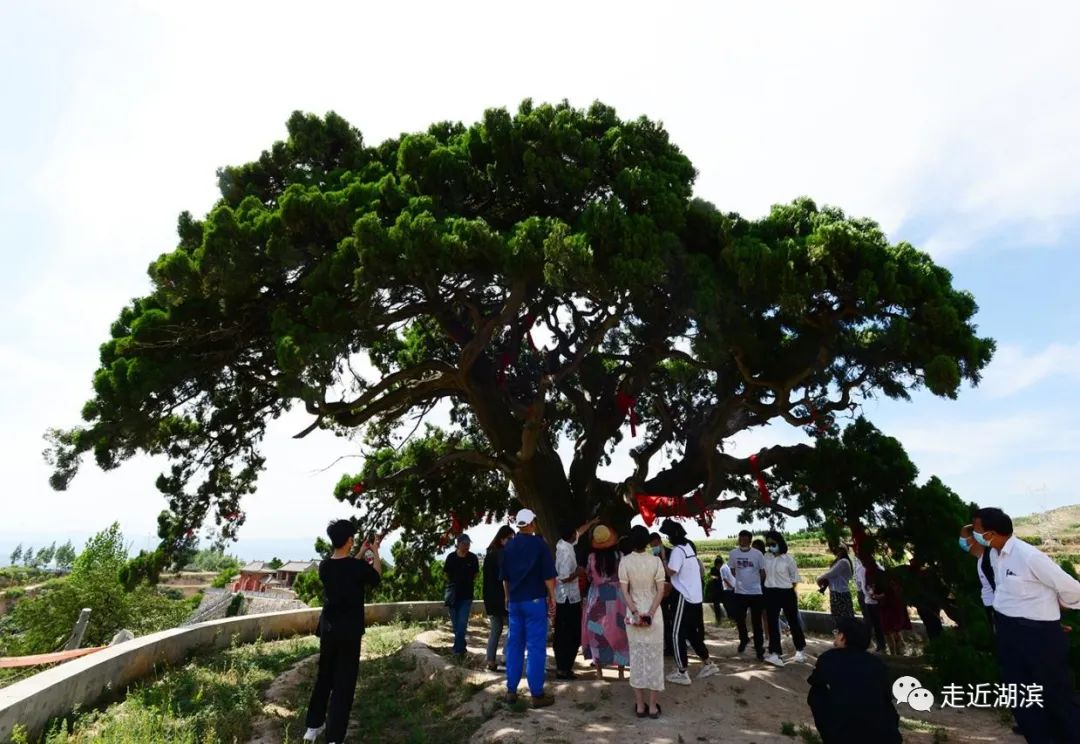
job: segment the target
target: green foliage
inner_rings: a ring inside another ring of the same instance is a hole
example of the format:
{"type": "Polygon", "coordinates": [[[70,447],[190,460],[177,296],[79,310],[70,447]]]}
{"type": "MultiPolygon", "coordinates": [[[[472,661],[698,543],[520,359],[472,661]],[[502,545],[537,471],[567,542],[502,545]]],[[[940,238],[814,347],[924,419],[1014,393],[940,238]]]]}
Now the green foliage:
{"type": "Polygon", "coordinates": [[[275,570],[279,569],[284,563],[281,559],[275,556],[267,564],[269,569],[275,570]]]}
{"type": "Polygon", "coordinates": [[[11,565],[14,566],[18,564],[21,561],[23,553],[23,548],[21,543],[19,543],[10,555],[9,560],[11,565]]]}
{"type": "Polygon", "coordinates": [[[1036,546],[1041,546],[1043,543],[1043,537],[1036,535],[1031,535],[1027,536],[1021,536],[1020,539],[1025,542],[1031,545],[1036,546]]]}
{"type": "Polygon", "coordinates": [[[781,722],[781,728],[780,730],[782,735],[790,737],[796,737],[796,727],[794,723],[789,721],[781,722]]]}
{"type": "Polygon", "coordinates": [[[3,568],[0,568],[0,588],[23,586],[42,582],[48,579],[52,574],[43,570],[14,565],[3,568]]]}
{"type": "MultiPolygon", "coordinates": [[[[171,463],[156,483],[171,507],[159,530],[165,559],[190,549],[191,532],[211,516],[228,539],[244,521],[239,501],[253,491],[264,461],[259,449],[267,423],[299,403],[315,416],[312,427],[362,434],[370,448],[361,472],[342,479],[334,494],[363,508],[365,534],[402,527],[406,541],[429,553],[447,541],[452,509],[464,524],[500,518],[515,507],[510,493],[537,511],[545,535],[597,513],[621,524],[631,519],[624,492],[682,495],[700,491],[709,506],[741,508],[747,517],[795,513],[789,489],[813,448],[801,445],[763,449],[759,463],[777,488],[774,507],[760,504],[750,462],[724,453],[722,441],[776,419],[835,435],[834,415],[864,396],[908,397],[915,389],[955,398],[963,382],[978,383],[994,343],[976,334],[974,298],[952,286],[951,274],[908,243],[891,244],[877,224],[801,198],[752,221],[692,197],[695,169],[661,125],[647,119],[621,120],[609,106],[535,105],[527,99],[515,113],[493,108],[471,126],[444,122],[372,147],[337,114],[290,116],[287,141],[276,143],[253,163],[223,168],[218,175],[221,198],[203,219],[180,214],[177,246],[151,264],[152,292],[122,309],[101,352],[82,426],[49,432],[53,487],[66,488],[87,453],[106,470],[141,452],[163,456],[171,463]],[[668,468],[642,468],[625,484],[605,480],[601,471],[624,436],[630,399],[652,438],[634,452],[647,461],[666,450],[677,458],[668,468]],[[411,427],[443,402],[450,403],[450,428],[411,427]],[[369,380],[355,375],[356,361],[369,361],[378,372],[369,380]],[[536,350],[524,338],[533,326],[550,341],[536,350]],[[559,458],[565,442],[576,442],[569,468],[559,458]]],[[[910,484],[900,453],[882,441],[883,472],[910,484]]],[[[798,509],[823,511],[828,491],[806,490],[798,509]]],[[[161,562],[150,557],[131,567],[133,579],[161,562]]]]}
{"type": "Polygon", "coordinates": [[[67,540],[64,544],[58,547],[55,554],[55,561],[58,568],[66,570],[71,568],[77,556],[77,554],[70,540],[67,540]]]}
{"type": "Polygon", "coordinates": [[[250,739],[253,719],[262,712],[261,694],[276,675],[318,650],[317,642],[310,638],[233,646],[225,652],[199,656],[181,667],[164,671],[130,691],[124,701],[105,710],[85,713],[53,725],[41,744],[144,744],[148,742],[167,742],[181,744],[225,744],[250,739]]]}
{"type": "Polygon", "coordinates": [[[304,602],[311,606],[321,606],[323,587],[317,570],[303,572],[297,575],[292,588],[296,593],[299,600],[304,602]]]}
{"type": "Polygon", "coordinates": [[[190,562],[186,567],[191,570],[207,572],[222,572],[231,569],[234,573],[241,567],[241,562],[237,557],[225,554],[223,547],[215,546],[199,550],[195,553],[190,562]]]}
{"type": "Polygon", "coordinates": [[[219,589],[224,588],[237,576],[237,569],[230,567],[222,569],[214,578],[211,583],[211,587],[219,589]]]}
{"type": "Polygon", "coordinates": [[[33,596],[22,600],[0,622],[0,653],[11,656],[55,651],[68,636],[82,608],[90,608],[91,612],[83,645],[103,645],[119,630],[125,627],[139,635],[177,625],[192,609],[190,600],[176,601],[162,596],[153,586],[141,585],[127,592],[119,576],[126,563],[127,549],[118,525],[114,524],[91,538],[75,560],[70,574],[66,578],[49,583],[33,596]]]}
{"type": "Polygon", "coordinates": [[[242,594],[236,593],[232,598],[227,608],[226,607],[225,617],[234,617],[241,614],[245,598],[242,594]]]}
{"type": "Polygon", "coordinates": [[[816,611],[820,612],[825,610],[825,595],[816,591],[811,592],[798,593],[798,606],[800,610],[816,611]]]}
{"type": "Polygon", "coordinates": [[[835,559],[834,556],[826,554],[817,554],[793,553],[798,568],[828,568],[835,559]]]}

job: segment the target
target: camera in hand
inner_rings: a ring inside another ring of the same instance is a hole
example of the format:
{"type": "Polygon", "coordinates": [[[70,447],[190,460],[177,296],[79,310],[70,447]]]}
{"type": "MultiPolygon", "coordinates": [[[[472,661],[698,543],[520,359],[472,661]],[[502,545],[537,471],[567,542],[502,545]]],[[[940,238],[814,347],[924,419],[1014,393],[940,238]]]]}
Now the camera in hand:
{"type": "Polygon", "coordinates": [[[651,626],[652,619],[650,615],[640,615],[639,618],[639,624],[646,626],[651,626]]]}

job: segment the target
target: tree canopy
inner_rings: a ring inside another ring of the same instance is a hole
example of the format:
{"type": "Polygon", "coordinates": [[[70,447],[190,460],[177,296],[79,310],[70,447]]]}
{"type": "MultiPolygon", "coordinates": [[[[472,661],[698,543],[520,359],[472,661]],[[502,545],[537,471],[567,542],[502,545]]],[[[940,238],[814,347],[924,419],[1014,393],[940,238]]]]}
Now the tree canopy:
{"type": "Polygon", "coordinates": [[[82,426],[51,432],[52,485],[65,489],[87,452],[106,470],[141,452],[166,456],[172,465],[156,482],[170,503],[159,528],[166,543],[180,540],[212,514],[229,537],[243,521],[240,499],[253,492],[264,461],[259,448],[268,422],[298,404],[312,416],[301,437],[318,428],[364,436],[362,471],[342,477],[336,496],[363,508],[369,533],[404,527],[405,538],[430,547],[451,528],[502,517],[519,502],[537,511],[545,535],[597,513],[620,524],[636,513],[638,493],[686,498],[686,514],[731,507],[765,515],[791,515],[831,509],[827,490],[790,487],[814,460],[811,445],[771,446],[747,458],[724,451],[733,435],[773,423],[799,428],[843,448],[837,417],[850,415],[868,397],[906,398],[919,388],[952,399],[965,382],[976,384],[993,351],[993,342],[976,334],[974,297],[953,287],[950,273],[908,243],[891,243],[877,224],[803,198],[774,207],[761,219],[745,218],[693,197],[695,169],[661,125],[648,119],[621,120],[610,106],[535,105],[526,100],[515,113],[493,108],[473,125],[445,122],[370,147],[342,117],[292,114],[286,141],[276,143],[255,162],[218,171],[221,198],[203,219],[180,214],[178,245],[149,266],[153,290],[124,308],[104,345],[82,426]],[[602,475],[617,445],[630,436],[632,467],[618,479],[602,475]],[[759,491],[758,480],[773,486],[769,500],[759,491]]]}

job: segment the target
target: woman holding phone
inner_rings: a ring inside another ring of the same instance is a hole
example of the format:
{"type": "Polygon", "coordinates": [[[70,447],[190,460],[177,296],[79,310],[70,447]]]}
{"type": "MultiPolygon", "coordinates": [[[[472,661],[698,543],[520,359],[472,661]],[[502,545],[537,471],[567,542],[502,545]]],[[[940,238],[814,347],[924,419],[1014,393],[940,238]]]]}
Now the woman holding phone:
{"type": "Polygon", "coordinates": [[[629,645],[630,663],[630,685],[634,691],[636,716],[641,717],[659,718],[661,712],[656,693],[664,689],[664,628],[663,617],[659,610],[663,595],[666,573],[660,558],[646,551],[651,537],[645,527],[638,525],[632,528],[629,536],[632,552],[620,562],[618,572],[623,594],[626,598],[628,620],[626,630],[629,645]],[[644,697],[644,690],[650,691],[647,706],[644,697]]]}

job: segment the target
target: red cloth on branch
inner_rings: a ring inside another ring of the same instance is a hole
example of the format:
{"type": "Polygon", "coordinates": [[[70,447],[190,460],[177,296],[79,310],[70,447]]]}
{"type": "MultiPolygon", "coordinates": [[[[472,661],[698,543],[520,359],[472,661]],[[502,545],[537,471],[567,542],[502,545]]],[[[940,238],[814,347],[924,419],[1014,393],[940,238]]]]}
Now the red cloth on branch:
{"type": "Polygon", "coordinates": [[[689,516],[685,508],[685,497],[668,496],[637,493],[636,498],[639,512],[647,526],[651,527],[657,518],[663,516],[677,518],[689,516]]]}
{"type": "Polygon", "coordinates": [[[462,524],[457,515],[455,511],[450,512],[451,519],[451,523],[450,532],[453,534],[460,534],[463,530],[462,524]]]}
{"type": "Polygon", "coordinates": [[[753,471],[759,493],[764,503],[771,503],[771,496],[758,462],[758,454],[752,454],[749,459],[750,464],[753,471]]]}
{"type": "Polygon", "coordinates": [[[361,480],[360,482],[354,483],[351,488],[352,493],[358,495],[364,493],[365,488],[364,484],[361,480]]]}
{"type": "Polygon", "coordinates": [[[636,438],[636,428],[638,421],[636,409],[636,397],[622,391],[619,391],[616,396],[616,406],[623,417],[629,416],[629,420],[631,431],[631,436],[636,438]]]}

